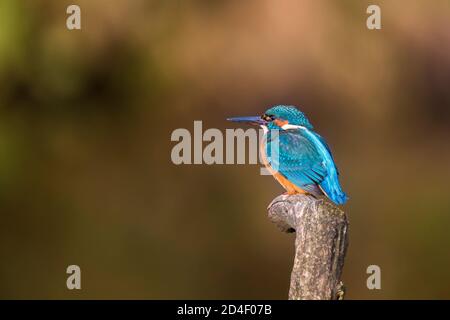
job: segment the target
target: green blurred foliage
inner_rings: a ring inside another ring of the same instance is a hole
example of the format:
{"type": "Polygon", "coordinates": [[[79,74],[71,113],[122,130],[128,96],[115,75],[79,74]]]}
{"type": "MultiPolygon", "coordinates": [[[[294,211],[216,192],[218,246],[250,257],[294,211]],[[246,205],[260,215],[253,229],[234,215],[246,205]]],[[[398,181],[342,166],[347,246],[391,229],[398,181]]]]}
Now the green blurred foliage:
{"type": "Polygon", "coordinates": [[[0,226],[0,298],[271,298],[286,299],[293,256],[293,236],[280,233],[266,218],[266,205],[283,190],[271,177],[260,176],[258,165],[173,165],[170,159],[170,133],[177,128],[193,129],[193,120],[203,120],[204,129],[232,127],[224,120],[230,116],[259,114],[272,104],[293,104],[300,107],[331,145],[342,176],[343,187],[351,198],[345,209],[350,219],[350,243],[343,276],[349,299],[450,298],[450,232],[449,168],[450,158],[450,5],[448,1],[377,1],[382,9],[382,31],[368,31],[365,25],[367,1],[129,1],[77,0],[82,10],[82,31],[67,31],[65,24],[68,1],[28,1],[0,0],[0,211],[3,217],[0,226]],[[70,264],[80,265],[82,272],[82,291],[67,291],[65,268],[70,264]],[[366,268],[375,263],[382,269],[382,291],[371,291],[366,288],[366,268]]]}

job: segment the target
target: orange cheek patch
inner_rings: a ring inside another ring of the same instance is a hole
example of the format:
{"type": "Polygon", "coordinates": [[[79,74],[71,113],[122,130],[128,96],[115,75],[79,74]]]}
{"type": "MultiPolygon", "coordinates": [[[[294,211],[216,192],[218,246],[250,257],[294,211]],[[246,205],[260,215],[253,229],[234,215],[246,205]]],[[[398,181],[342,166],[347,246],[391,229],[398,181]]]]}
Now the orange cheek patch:
{"type": "Polygon", "coordinates": [[[289,121],[285,120],[276,119],[275,121],[274,119],[274,123],[278,126],[281,127],[289,123],[287,122],[289,121]]]}

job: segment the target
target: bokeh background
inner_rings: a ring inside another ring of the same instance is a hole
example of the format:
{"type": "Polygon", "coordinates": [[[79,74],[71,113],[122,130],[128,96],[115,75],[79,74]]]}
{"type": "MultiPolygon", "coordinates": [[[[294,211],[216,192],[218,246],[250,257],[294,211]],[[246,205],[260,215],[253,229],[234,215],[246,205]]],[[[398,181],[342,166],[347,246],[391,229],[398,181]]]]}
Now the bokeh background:
{"type": "Polygon", "coordinates": [[[259,165],[174,165],[171,161],[171,132],[178,127],[193,130],[193,120],[202,120],[204,128],[233,128],[225,119],[230,116],[260,114],[274,103],[299,105],[330,144],[341,172],[341,182],[352,200],[344,207],[350,218],[350,243],[343,276],[349,299],[450,299],[450,147],[450,2],[446,0],[424,1],[283,1],[267,0],[237,1],[163,1],[121,0],[34,1],[0,0],[0,298],[101,298],[176,299],[287,298],[293,251],[294,236],[280,233],[266,218],[266,205],[283,190],[271,177],[259,175],[259,165]],[[66,289],[66,267],[72,263],[82,267],[82,291],[66,289]],[[367,5],[379,4],[382,11],[382,30],[372,32],[366,28],[367,5]],[[79,4],[82,16],[82,31],[66,30],[67,5],[79,4]],[[366,268],[373,263],[382,267],[382,290],[368,290],[366,268]]]}

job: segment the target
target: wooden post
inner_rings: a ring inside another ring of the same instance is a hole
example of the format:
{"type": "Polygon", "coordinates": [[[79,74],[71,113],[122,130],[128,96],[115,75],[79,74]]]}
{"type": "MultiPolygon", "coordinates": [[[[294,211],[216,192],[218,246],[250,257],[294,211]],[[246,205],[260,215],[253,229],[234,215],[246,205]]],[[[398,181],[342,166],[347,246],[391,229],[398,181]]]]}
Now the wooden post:
{"type": "Polygon", "coordinates": [[[328,300],[343,299],[344,287],[340,279],[344,263],[344,259],[348,243],[348,222],[345,213],[337,207],[327,201],[300,194],[294,195],[281,195],[274,199],[268,207],[268,218],[277,225],[283,232],[296,232],[294,263],[291,276],[289,295],[289,300],[328,300]]]}

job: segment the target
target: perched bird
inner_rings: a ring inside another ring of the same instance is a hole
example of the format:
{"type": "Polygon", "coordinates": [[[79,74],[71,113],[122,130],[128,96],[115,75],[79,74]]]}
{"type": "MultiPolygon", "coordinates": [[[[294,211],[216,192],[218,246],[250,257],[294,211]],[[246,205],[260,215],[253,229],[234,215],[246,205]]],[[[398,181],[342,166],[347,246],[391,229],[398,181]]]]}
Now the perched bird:
{"type": "Polygon", "coordinates": [[[302,193],[317,196],[324,195],[336,204],[343,204],[349,199],[343,191],[338,180],[339,173],[329,147],[323,138],[315,132],[312,125],[303,113],[293,106],[278,105],[269,109],[261,116],[229,118],[229,121],[246,123],[261,126],[265,132],[261,144],[261,158],[268,169],[275,178],[286,190],[288,194],[302,193]]]}

